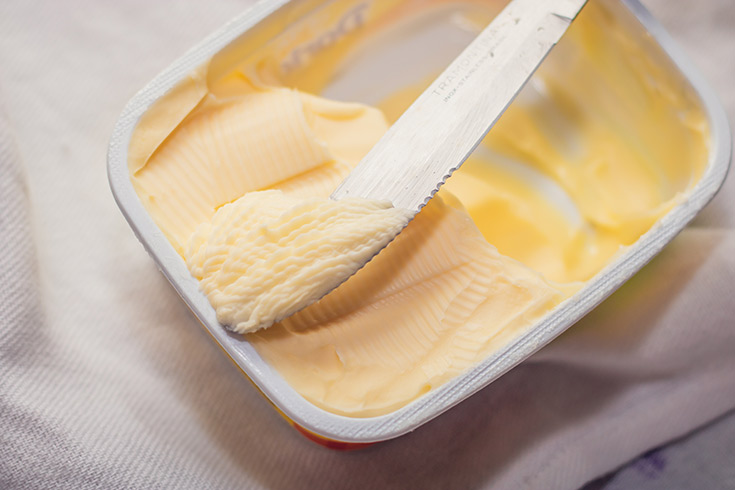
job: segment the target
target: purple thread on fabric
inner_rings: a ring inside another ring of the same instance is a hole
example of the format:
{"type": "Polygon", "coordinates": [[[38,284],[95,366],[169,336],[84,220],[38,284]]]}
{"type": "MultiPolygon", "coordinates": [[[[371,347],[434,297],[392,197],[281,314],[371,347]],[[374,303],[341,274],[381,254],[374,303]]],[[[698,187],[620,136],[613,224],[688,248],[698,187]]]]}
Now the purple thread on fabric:
{"type": "Polygon", "coordinates": [[[646,453],[634,462],[633,466],[638,472],[649,479],[657,479],[664,471],[667,465],[667,461],[663,453],[659,449],[655,449],[646,453]]]}

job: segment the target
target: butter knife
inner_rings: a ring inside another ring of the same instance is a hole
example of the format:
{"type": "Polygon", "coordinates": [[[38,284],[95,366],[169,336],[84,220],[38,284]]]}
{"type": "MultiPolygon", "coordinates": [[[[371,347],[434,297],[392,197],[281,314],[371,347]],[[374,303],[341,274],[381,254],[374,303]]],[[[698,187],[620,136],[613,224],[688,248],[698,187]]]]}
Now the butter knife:
{"type": "Polygon", "coordinates": [[[446,180],[469,156],[499,118],[523,86],[563,34],[587,0],[512,0],[505,8],[416,100],[359,163],[330,196],[335,201],[349,196],[391,201],[395,207],[410,210],[415,214],[428,202],[446,180]]]}

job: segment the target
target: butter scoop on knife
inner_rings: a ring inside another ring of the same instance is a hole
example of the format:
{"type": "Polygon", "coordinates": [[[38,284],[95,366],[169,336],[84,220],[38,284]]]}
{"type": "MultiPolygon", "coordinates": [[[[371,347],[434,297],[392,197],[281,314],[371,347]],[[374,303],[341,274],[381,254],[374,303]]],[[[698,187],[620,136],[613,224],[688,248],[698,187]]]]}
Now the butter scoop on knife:
{"type": "MultiPolygon", "coordinates": [[[[219,321],[238,332],[251,332],[271,325],[315,302],[353,275],[391,241],[433,196],[444,182],[468,157],[497,120],[585,4],[585,0],[513,0],[406,111],[333,193],[330,200],[291,201],[277,191],[255,192],[237,201],[253,219],[249,227],[241,222],[235,230],[252,240],[249,250],[230,261],[240,277],[229,287],[221,287],[216,274],[200,283],[216,309],[219,321]],[[268,210],[262,217],[253,211],[258,209],[268,210]]],[[[206,240],[199,240],[207,246],[193,248],[187,256],[187,264],[194,275],[202,280],[212,262],[207,253],[225,248],[206,240]]],[[[215,237],[231,239],[229,233],[214,233],[215,237]]],[[[228,213],[219,213],[219,217],[227,222],[228,213]]],[[[230,230],[231,226],[226,223],[218,228],[230,230]]]]}

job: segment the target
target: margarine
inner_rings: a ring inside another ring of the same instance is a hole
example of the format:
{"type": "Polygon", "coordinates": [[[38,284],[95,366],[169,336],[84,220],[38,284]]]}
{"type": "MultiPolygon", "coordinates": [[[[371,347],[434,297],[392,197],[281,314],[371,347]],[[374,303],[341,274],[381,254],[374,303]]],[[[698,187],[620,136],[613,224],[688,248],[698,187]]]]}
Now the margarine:
{"type": "MultiPolygon", "coordinates": [[[[334,413],[362,418],[392,412],[468,369],[516,338],[569,296],[681,200],[702,175],[707,155],[706,122],[690,95],[655,72],[661,69],[629,40],[600,5],[592,1],[545,63],[557,68],[541,70],[476,151],[429,204],[384,251],[329,295],[269,328],[247,335],[255,349],[294,389],[312,403],[334,413]]],[[[262,222],[289,223],[275,239],[303,229],[283,213],[301,206],[307,229],[334,215],[318,207],[427,83],[410,84],[373,108],[359,104],[326,100],[298,89],[321,90],[327,82],[325,66],[337,66],[350,46],[372,33],[354,24],[350,39],[339,48],[310,53],[315,69],[290,64],[283,74],[267,49],[212,81],[202,69],[157,104],[143,117],[132,139],[129,165],[133,184],[146,209],[198,279],[223,322],[244,331],[257,305],[250,304],[253,288],[287,284],[289,274],[277,270],[278,257],[271,257],[262,222]],[[245,268],[254,271],[258,281],[242,280],[245,268]]],[[[325,265],[308,266],[309,243],[288,255],[305,272],[283,296],[309,295],[308,274],[330,276],[330,254],[319,256],[325,265]]],[[[366,228],[358,244],[400,224],[401,216],[392,216],[387,223],[366,228]]],[[[277,321],[290,311],[262,307],[264,321],[277,321]]],[[[358,214],[369,209],[367,203],[355,203],[358,214]]],[[[313,245],[331,241],[322,233],[313,245]]],[[[392,209],[373,204],[376,213],[392,209]]]]}
{"type": "Polygon", "coordinates": [[[211,221],[200,224],[190,239],[185,256],[187,265],[214,307],[219,321],[240,333],[251,332],[268,327],[319,299],[350,277],[400,232],[412,216],[411,211],[393,208],[391,203],[357,198],[351,198],[335,201],[328,199],[305,199],[286,195],[280,190],[253,191],[217,210],[211,221]]]}

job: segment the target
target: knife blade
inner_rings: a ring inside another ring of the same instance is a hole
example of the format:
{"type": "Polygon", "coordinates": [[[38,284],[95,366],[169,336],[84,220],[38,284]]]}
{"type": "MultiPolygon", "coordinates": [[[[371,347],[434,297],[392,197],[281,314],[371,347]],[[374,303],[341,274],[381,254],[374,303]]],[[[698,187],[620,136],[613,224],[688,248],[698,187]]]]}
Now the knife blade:
{"type": "Polygon", "coordinates": [[[395,207],[418,212],[433,196],[450,175],[464,162],[492,127],[565,31],[587,0],[513,0],[505,8],[415,101],[367,154],[330,196],[335,201],[349,196],[391,201],[395,207]]]}

